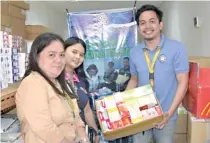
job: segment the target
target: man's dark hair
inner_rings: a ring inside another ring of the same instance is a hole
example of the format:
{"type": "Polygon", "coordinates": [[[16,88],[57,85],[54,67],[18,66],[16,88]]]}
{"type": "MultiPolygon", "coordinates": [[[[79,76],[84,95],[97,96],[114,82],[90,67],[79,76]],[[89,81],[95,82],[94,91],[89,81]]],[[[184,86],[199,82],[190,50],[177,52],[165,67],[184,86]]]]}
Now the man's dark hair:
{"type": "Polygon", "coordinates": [[[108,62],[108,66],[110,63],[113,67],[114,66],[114,62],[110,61],[112,62],[108,62]]]}
{"type": "Polygon", "coordinates": [[[95,64],[91,64],[91,66],[90,64],[86,70],[88,74],[89,70],[94,69],[92,70],[96,70],[96,73],[98,73],[98,69],[96,65],[95,64]]]}
{"type": "Polygon", "coordinates": [[[129,61],[129,57],[125,57],[122,59],[127,60],[129,61]]]}
{"type": "Polygon", "coordinates": [[[163,12],[155,6],[153,5],[145,4],[147,5],[144,5],[140,8],[137,10],[135,17],[137,24],[138,26],[139,24],[139,19],[141,14],[146,11],[154,11],[156,14],[158,18],[159,22],[162,22],[163,14],[163,12]]]}
{"type": "Polygon", "coordinates": [[[51,33],[44,33],[42,34],[41,34],[37,37],[36,38],[33,42],[32,47],[31,45],[31,50],[29,54],[29,63],[26,71],[24,75],[23,79],[27,77],[33,71],[37,72],[42,76],[43,76],[46,81],[50,84],[56,93],[62,96],[65,96],[65,92],[72,98],[76,98],[76,96],[72,95],[67,86],[66,87],[65,78],[64,70],[62,71],[60,75],[56,78],[60,84],[62,89],[62,91],[59,90],[55,85],[46,75],[39,66],[38,63],[38,57],[41,52],[54,41],[60,41],[64,48],[64,42],[62,38],[59,35],[51,33]]]}

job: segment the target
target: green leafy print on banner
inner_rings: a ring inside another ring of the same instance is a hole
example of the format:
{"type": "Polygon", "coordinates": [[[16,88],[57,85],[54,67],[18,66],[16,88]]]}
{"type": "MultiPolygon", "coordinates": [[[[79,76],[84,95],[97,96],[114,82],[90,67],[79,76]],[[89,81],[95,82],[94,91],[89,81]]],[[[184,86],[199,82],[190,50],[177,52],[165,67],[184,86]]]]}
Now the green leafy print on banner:
{"type": "Polygon", "coordinates": [[[108,49],[104,50],[106,49],[98,50],[88,50],[85,57],[87,59],[96,59],[109,58],[122,57],[129,56],[130,49],[128,48],[123,48],[119,49],[108,49]]]}
{"type": "Polygon", "coordinates": [[[107,41],[103,40],[105,41],[101,40],[98,40],[98,42],[92,43],[88,40],[85,41],[86,45],[87,45],[88,49],[92,50],[101,49],[109,49],[124,48],[133,48],[129,46],[128,41],[119,41],[118,39],[116,40],[111,40],[107,41]]]}

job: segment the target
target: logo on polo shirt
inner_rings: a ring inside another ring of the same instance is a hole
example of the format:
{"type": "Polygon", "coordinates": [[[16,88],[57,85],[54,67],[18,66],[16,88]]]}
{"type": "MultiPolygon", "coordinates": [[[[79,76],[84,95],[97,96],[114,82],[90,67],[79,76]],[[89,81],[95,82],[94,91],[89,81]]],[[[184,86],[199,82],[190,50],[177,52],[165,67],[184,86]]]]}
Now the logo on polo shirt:
{"type": "Polygon", "coordinates": [[[159,56],[159,59],[161,63],[165,62],[166,60],[166,56],[163,54],[159,56]]]}

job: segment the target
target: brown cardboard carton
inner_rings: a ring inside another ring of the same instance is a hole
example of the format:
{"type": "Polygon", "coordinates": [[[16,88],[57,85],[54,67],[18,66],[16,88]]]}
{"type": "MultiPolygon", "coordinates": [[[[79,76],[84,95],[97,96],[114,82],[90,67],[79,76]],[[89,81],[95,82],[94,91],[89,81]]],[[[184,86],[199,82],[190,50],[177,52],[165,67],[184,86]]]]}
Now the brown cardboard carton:
{"type": "Polygon", "coordinates": [[[187,134],[176,134],[175,137],[175,143],[187,143],[187,134]]]}
{"type": "Polygon", "coordinates": [[[10,84],[8,88],[2,90],[1,93],[1,111],[3,111],[5,109],[15,106],[15,94],[17,90],[18,86],[19,88],[20,82],[14,84],[10,84]]]}
{"type": "Polygon", "coordinates": [[[188,57],[189,61],[199,59],[209,59],[210,57],[198,56],[190,56],[188,57]]]}
{"type": "Polygon", "coordinates": [[[154,118],[153,118],[143,121],[123,127],[116,130],[114,130],[103,133],[104,135],[105,140],[111,140],[124,137],[131,135],[133,135],[140,132],[145,131],[154,127],[154,125],[152,124],[162,121],[163,117],[164,116],[159,116],[154,118]]]}
{"type": "Polygon", "coordinates": [[[189,113],[188,120],[188,126],[187,139],[188,143],[207,143],[207,140],[210,139],[210,120],[198,119],[194,117],[191,113],[189,113]]]}
{"type": "Polygon", "coordinates": [[[9,3],[15,6],[25,10],[29,10],[29,4],[25,3],[24,0],[20,1],[22,0],[8,0],[8,4],[9,3]]]}
{"type": "Polygon", "coordinates": [[[1,31],[5,31],[9,33],[10,34],[12,34],[12,30],[11,27],[8,27],[1,25],[1,31]]]}
{"type": "Polygon", "coordinates": [[[40,35],[38,34],[27,34],[27,35],[26,39],[31,41],[36,40],[34,39],[40,35]]]}
{"type": "MultiPolygon", "coordinates": [[[[106,108],[106,109],[111,108],[110,106],[114,104],[108,103],[107,101],[107,103],[102,100],[105,100],[106,101],[107,96],[103,98],[100,98],[96,100],[96,106],[97,116],[99,120],[99,123],[102,129],[105,141],[106,140],[111,140],[128,136],[133,135],[140,132],[148,130],[152,128],[154,128],[154,124],[162,121],[163,117],[163,112],[157,99],[153,92],[153,91],[150,85],[145,85],[147,86],[144,86],[129,90],[123,92],[117,93],[115,94],[119,94],[117,96],[122,96],[125,103],[126,105],[127,103],[125,102],[128,100],[134,100],[134,99],[138,100],[139,105],[141,105],[139,104],[147,101],[145,100],[146,98],[142,99],[141,102],[139,97],[146,96],[153,94],[153,96],[154,98],[150,99],[150,102],[148,103],[153,103],[153,99],[155,100],[155,107],[158,107],[158,111],[156,108],[157,113],[158,114],[150,118],[149,116],[145,116],[144,117],[143,112],[147,110],[141,110],[140,108],[143,106],[139,106],[139,109],[141,112],[143,118],[137,122],[132,122],[132,124],[129,124],[125,126],[115,129],[111,128],[111,131],[110,128],[103,130],[104,128],[103,123],[101,123],[107,119],[101,117],[107,117],[107,115],[103,115],[103,116],[97,111],[100,111],[101,107],[106,108]]],[[[131,114],[137,109],[133,110],[129,110],[130,109],[128,105],[127,106],[130,114],[131,115],[129,115],[132,119],[131,114]]],[[[148,112],[151,108],[148,107],[148,112]]],[[[111,96],[115,96],[116,95],[109,95],[111,96]]]]}
{"type": "Polygon", "coordinates": [[[6,2],[1,1],[1,16],[2,14],[5,15],[9,15],[9,4],[6,2]]]}
{"type": "Polygon", "coordinates": [[[187,110],[183,107],[182,103],[181,103],[178,108],[178,112],[177,110],[178,114],[178,116],[176,129],[176,133],[179,134],[186,134],[187,132],[187,119],[188,115],[187,110]]]}
{"type": "Polygon", "coordinates": [[[14,17],[24,20],[26,19],[25,10],[24,10],[20,8],[10,4],[9,7],[9,15],[12,17],[14,17]]]}
{"type": "Polygon", "coordinates": [[[14,17],[15,18],[11,18],[11,22],[12,34],[15,35],[23,37],[25,40],[26,36],[25,25],[25,21],[14,17]]]}
{"type": "Polygon", "coordinates": [[[181,134],[186,134],[187,132],[187,119],[188,115],[186,114],[179,114],[178,116],[176,129],[176,133],[181,134]]]}
{"type": "Polygon", "coordinates": [[[45,32],[49,32],[50,31],[49,28],[46,27],[42,25],[26,25],[26,30],[27,34],[31,35],[40,34],[45,32]]]}
{"type": "Polygon", "coordinates": [[[11,27],[10,21],[10,17],[6,15],[1,15],[1,25],[9,27],[10,25],[11,27]]]}

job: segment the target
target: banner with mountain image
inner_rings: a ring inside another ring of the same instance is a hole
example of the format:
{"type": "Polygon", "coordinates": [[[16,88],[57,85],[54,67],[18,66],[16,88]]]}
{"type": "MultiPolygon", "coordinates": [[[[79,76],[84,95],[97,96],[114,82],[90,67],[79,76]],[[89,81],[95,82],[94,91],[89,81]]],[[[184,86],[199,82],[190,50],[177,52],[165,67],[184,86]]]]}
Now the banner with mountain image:
{"type": "Polygon", "coordinates": [[[89,49],[101,49],[100,42],[102,39],[102,30],[103,26],[111,24],[122,24],[129,23],[134,21],[134,13],[135,9],[133,8],[121,8],[123,9],[105,10],[93,11],[85,12],[81,12],[69,13],[68,16],[68,23],[69,35],[72,36],[76,36],[84,40],[88,46],[89,49]]]}

